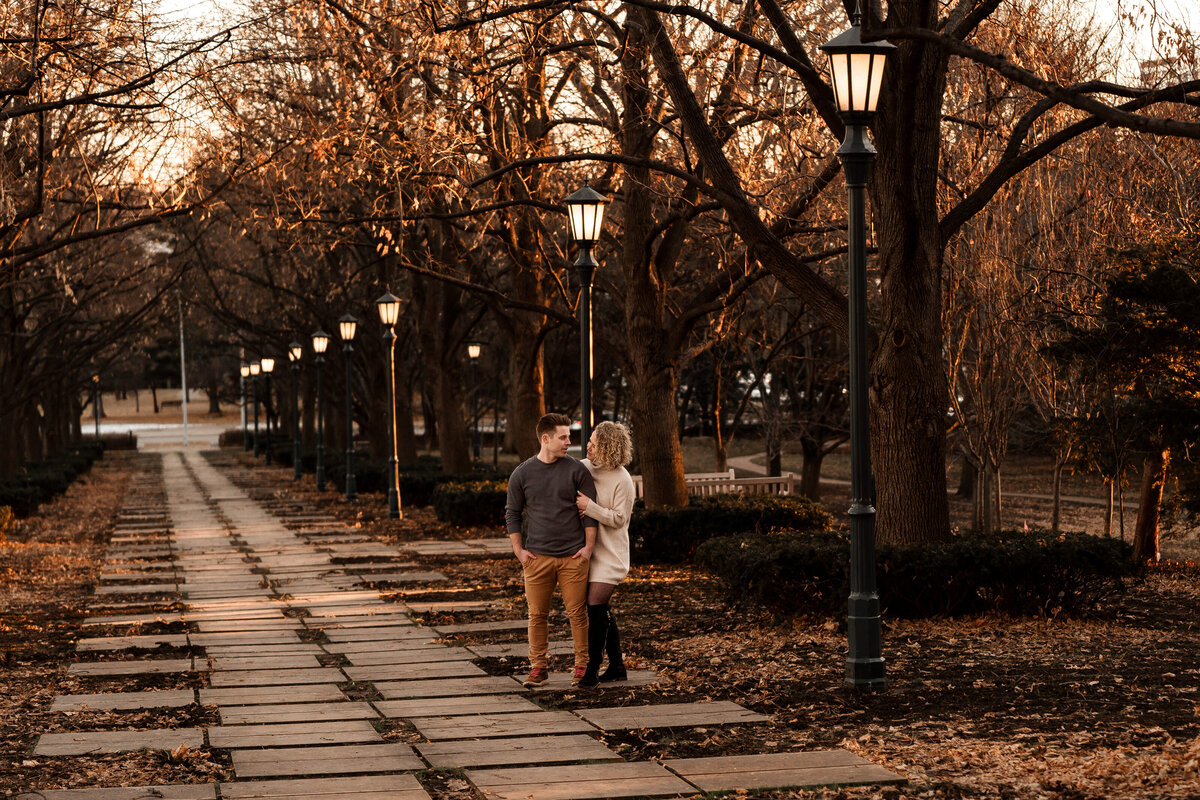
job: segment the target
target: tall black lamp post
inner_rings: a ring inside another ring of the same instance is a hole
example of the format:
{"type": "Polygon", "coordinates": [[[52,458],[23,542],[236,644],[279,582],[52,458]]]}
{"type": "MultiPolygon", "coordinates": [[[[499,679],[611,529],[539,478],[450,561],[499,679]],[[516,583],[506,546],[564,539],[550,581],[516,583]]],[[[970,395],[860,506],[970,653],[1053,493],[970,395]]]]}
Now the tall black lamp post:
{"type": "Polygon", "coordinates": [[[100,380],[100,376],[96,373],[93,377],[93,388],[92,395],[94,422],[94,433],[98,439],[100,435],[100,405],[101,401],[100,380]]]}
{"type": "Polygon", "coordinates": [[[478,359],[481,353],[481,345],[477,343],[469,343],[467,348],[470,361],[472,392],[473,447],[473,458],[478,461],[481,457],[481,445],[479,427],[478,399],[479,391],[477,368],[478,359]]]}
{"type": "Polygon", "coordinates": [[[288,345],[288,358],[290,363],[292,375],[291,387],[292,391],[293,448],[293,480],[300,480],[302,475],[300,436],[300,424],[298,406],[298,384],[300,364],[300,360],[303,354],[303,347],[300,343],[293,341],[288,345]]]}
{"type": "Polygon", "coordinates": [[[259,440],[259,407],[258,376],[261,370],[261,365],[259,361],[251,361],[249,367],[252,380],[253,402],[253,455],[256,459],[260,455],[259,440]]]}
{"type": "Polygon", "coordinates": [[[881,650],[881,621],[875,569],[875,513],[869,443],[867,306],[866,295],[866,258],[865,191],[876,152],[866,133],[877,107],[887,56],[896,48],[886,41],[862,42],[859,11],[856,7],[851,28],[820,47],[829,57],[835,99],[846,128],[844,141],[838,152],[844,169],[848,191],[848,238],[851,434],[851,569],[848,605],[848,655],[844,682],[849,686],[880,690],[886,685],[885,664],[881,650]]]}
{"type": "Polygon", "coordinates": [[[346,425],[345,499],[350,502],[356,498],[356,487],[354,471],[353,413],[352,400],[352,342],[356,333],[357,319],[347,312],[339,321],[339,331],[344,344],[343,348],[345,365],[346,425]]]}
{"type": "Polygon", "coordinates": [[[398,319],[400,307],[400,300],[388,292],[376,300],[377,310],[381,321],[386,328],[384,336],[388,351],[388,418],[390,443],[388,501],[389,518],[398,519],[402,516],[399,491],[396,408],[394,369],[394,351],[396,338],[394,327],[398,319]]]}
{"type": "Polygon", "coordinates": [[[260,363],[261,370],[265,377],[265,413],[266,419],[265,464],[269,467],[272,463],[272,441],[271,437],[273,402],[271,379],[276,360],[272,357],[263,357],[260,363]]]}
{"type": "Polygon", "coordinates": [[[311,335],[317,370],[317,407],[316,411],[317,435],[315,477],[317,491],[325,490],[324,450],[323,445],[324,432],[323,377],[323,368],[324,354],[328,346],[331,336],[319,330],[311,335]]]}
{"type": "Polygon", "coordinates": [[[600,235],[607,198],[592,189],[586,185],[563,200],[569,219],[571,236],[580,251],[574,265],[578,272],[581,290],[579,306],[581,368],[581,444],[584,451],[592,429],[592,354],[591,289],[594,272],[599,265],[593,256],[592,250],[600,235]]]}
{"type": "Polygon", "coordinates": [[[247,380],[250,376],[250,367],[248,363],[242,363],[239,368],[241,383],[241,412],[243,427],[243,436],[244,450],[248,452],[251,448],[248,428],[249,420],[249,416],[247,412],[247,380]]]}

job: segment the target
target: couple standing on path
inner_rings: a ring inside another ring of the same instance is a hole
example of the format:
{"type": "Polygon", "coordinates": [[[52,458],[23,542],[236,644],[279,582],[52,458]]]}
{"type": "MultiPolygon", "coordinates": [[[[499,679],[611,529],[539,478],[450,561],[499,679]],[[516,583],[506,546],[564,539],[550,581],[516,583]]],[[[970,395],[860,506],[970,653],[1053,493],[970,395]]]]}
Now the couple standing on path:
{"type": "Polygon", "coordinates": [[[536,431],[541,446],[538,454],[519,465],[509,477],[505,520],[515,555],[522,564],[529,618],[528,640],[531,669],[525,687],[539,686],[548,680],[548,649],[547,618],[555,585],[559,587],[571,626],[574,649],[573,685],[592,688],[602,681],[626,680],[616,623],[609,607],[610,597],[629,570],[628,528],[634,500],[634,485],[625,467],[633,457],[629,432],[619,423],[601,422],[587,441],[587,459],[581,462],[569,457],[570,419],[562,414],[548,414],[539,420],[536,431]],[[609,668],[601,675],[598,671],[606,651],[609,659],[609,668]],[[527,523],[522,537],[522,515],[527,523]]]}

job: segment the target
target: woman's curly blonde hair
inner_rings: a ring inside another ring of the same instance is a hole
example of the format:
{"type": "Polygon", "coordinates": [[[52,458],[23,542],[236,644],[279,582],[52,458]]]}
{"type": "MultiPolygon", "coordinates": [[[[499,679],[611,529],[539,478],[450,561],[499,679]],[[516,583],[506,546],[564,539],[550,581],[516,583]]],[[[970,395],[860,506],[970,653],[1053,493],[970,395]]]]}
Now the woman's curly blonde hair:
{"type": "Polygon", "coordinates": [[[633,454],[633,449],[630,435],[628,429],[620,423],[606,421],[598,424],[594,430],[596,441],[593,463],[600,468],[614,469],[625,466],[631,462],[633,454]]]}

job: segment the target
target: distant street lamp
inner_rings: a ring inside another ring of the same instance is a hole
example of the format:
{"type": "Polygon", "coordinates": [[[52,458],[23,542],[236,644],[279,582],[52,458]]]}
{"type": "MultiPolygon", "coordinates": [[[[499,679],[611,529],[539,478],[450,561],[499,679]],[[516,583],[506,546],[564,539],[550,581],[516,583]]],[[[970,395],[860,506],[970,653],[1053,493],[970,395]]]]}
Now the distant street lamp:
{"type": "Polygon", "coordinates": [[[265,410],[266,414],[266,441],[265,464],[269,467],[272,463],[272,442],[271,438],[273,403],[271,379],[276,360],[272,357],[266,357],[261,360],[261,370],[265,376],[266,390],[265,410]]]}
{"type": "Polygon", "coordinates": [[[293,341],[288,347],[288,358],[291,366],[292,378],[291,388],[292,394],[293,442],[293,480],[300,480],[302,476],[300,434],[300,424],[298,406],[298,384],[300,364],[300,360],[303,354],[303,347],[300,343],[293,341]]]}
{"type": "Polygon", "coordinates": [[[398,319],[400,307],[400,300],[388,291],[375,302],[381,322],[387,327],[383,337],[388,347],[388,418],[390,442],[388,501],[389,518],[398,519],[402,517],[399,492],[397,430],[394,367],[394,351],[396,338],[394,327],[398,319]]]}
{"type": "Polygon", "coordinates": [[[862,42],[860,25],[861,15],[857,7],[849,29],[820,47],[828,54],[836,103],[846,127],[845,138],[838,152],[844,168],[848,193],[848,238],[851,437],[851,568],[848,607],[848,655],[844,682],[851,687],[882,689],[886,684],[885,664],[881,650],[881,622],[875,570],[875,513],[870,456],[868,408],[865,191],[876,152],[866,133],[875,113],[887,57],[896,48],[886,41],[862,42]]]}
{"type": "Polygon", "coordinates": [[[324,430],[324,413],[322,384],[324,355],[330,340],[330,336],[319,330],[311,335],[317,370],[317,433],[315,479],[317,491],[323,491],[325,487],[324,450],[323,446],[324,430]]]}
{"type": "Polygon", "coordinates": [[[259,407],[258,378],[261,368],[260,362],[256,361],[252,361],[249,366],[250,372],[252,378],[253,398],[253,423],[254,427],[253,442],[253,455],[256,459],[259,455],[259,407]]]}
{"type": "Polygon", "coordinates": [[[339,321],[339,331],[344,344],[346,412],[346,426],[345,499],[350,502],[356,498],[356,488],[354,470],[353,413],[352,398],[352,342],[356,333],[357,319],[347,312],[339,321]]]}
{"type": "Polygon", "coordinates": [[[479,391],[477,371],[477,364],[481,351],[481,345],[477,343],[469,343],[467,348],[470,361],[472,393],[473,446],[473,458],[478,461],[481,457],[481,447],[479,427],[478,396],[479,391]]]}
{"type": "Polygon", "coordinates": [[[251,448],[248,428],[249,418],[246,412],[247,398],[247,378],[250,377],[250,367],[248,363],[242,363],[239,368],[240,376],[241,398],[241,403],[242,407],[241,412],[243,431],[243,436],[244,450],[248,452],[251,448]]]}
{"type": "Polygon", "coordinates": [[[100,405],[101,401],[100,378],[99,374],[93,374],[93,403],[94,425],[95,437],[100,437],[100,405]]]}
{"type": "Polygon", "coordinates": [[[584,451],[592,429],[592,356],[591,287],[595,270],[599,265],[594,258],[592,250],[600,235],[607,198],[592,189],[585,182],[585,186],[563,200],[567,210],[572,238],[580,250],[574,265],[578,272],[581,290],[579,305],[581,367],[581,446],[584,451]]]}

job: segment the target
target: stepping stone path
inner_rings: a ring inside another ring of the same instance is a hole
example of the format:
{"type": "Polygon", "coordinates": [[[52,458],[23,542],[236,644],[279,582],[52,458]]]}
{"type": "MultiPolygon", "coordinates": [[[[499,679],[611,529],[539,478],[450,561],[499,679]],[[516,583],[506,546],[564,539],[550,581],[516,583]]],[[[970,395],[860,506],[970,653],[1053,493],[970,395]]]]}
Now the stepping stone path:
{"type": "MultiPolygon", "coordinates": [[[[78,683],[98,683],[95,692],[56,696],[50,710],[65,715],[81,712],[214,707],[221,723],[205,728],[190,725],[154,730],[72,730],[72,718],[63,716],[59,732],[42,734],[32,748],[35,758],[71,758],[100,753],[187,749],[204,751],[232,766],[233,780],[197,785],[49,789],[10,795],[25,800],[430,800],[418,777],[433,769],[460,770],[481,797],[529,800],[641,797],[691,797],[703,793],[790,786],[903,782],[903,778],[845,751],[799,752],[629,763],[600,740],[599,731],[766,723],[770,719],[729,701],[547,710],[528,697],[570,688],[568,673],[554,672],[547,684],[531,692],[520,685],[521,677],[488,675],[475,660],[524,654],[524,645],[503,642],[527,626],[522,619],[420,626],[412,614],[495,612],[506,604],[490,601],[388,602],[386,583],[445,583],[445,574],[423,567],[421,557],[501,558],[512,555],[507,538],[385,544],[327,517],[239,486],[202,456],[191,452],[162,453],[162,471],[135,476],[114,530],[92,610],[68,673],[78,683]],[[99,691],[122,680],[156,675],[199,688],[146,691],[99,691]],[[453,646],[441,640],[458,633],[493,638],[493,643],[453,646]],[[403,728],[410,744],[387,740],[386,732],[403,728]],[[165,634],[143,625],[170,624],[165,634]]],[[[625,687],[659,682],[652,670],[636,670],[625,687]]],[[[553,653],[570,653],[570,642],[554,642],[553,653]]]]}

